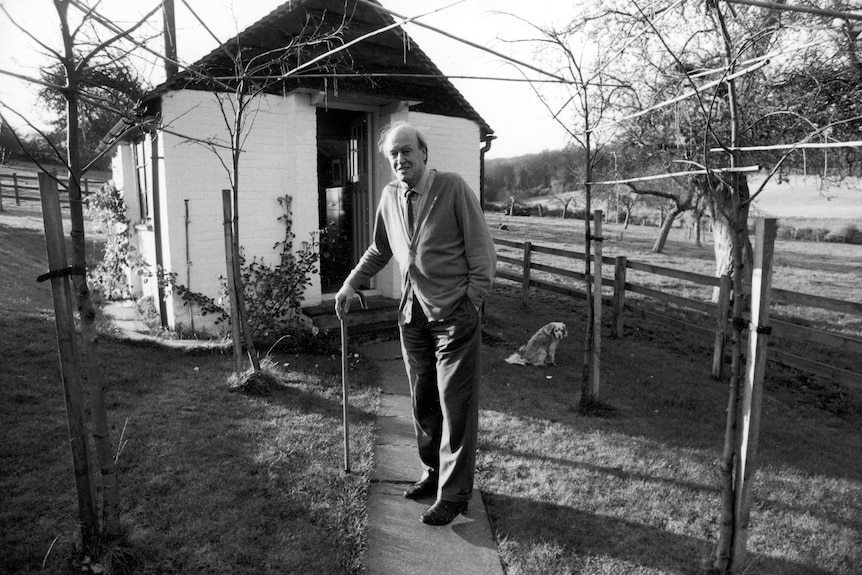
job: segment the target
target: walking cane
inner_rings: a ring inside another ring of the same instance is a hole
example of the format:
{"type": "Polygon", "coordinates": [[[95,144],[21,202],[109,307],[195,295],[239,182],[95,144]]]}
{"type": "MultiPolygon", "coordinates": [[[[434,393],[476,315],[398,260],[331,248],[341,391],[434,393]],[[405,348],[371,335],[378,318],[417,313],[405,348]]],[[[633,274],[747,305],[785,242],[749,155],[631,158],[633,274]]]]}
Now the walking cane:
{"type": "MultiPolygon", "coordinates": [[[[348,408],[348,347],[346,317],[346,313],[341,313],[340,323],[341,333],[342,368],[343,413],[344,473],[350,473],[349,456],[349,431],[348,408]]],[[[362,309],[368,309],[366,298],[362,292],[357,290],[355,294],[359,299],[362,309]]]]}

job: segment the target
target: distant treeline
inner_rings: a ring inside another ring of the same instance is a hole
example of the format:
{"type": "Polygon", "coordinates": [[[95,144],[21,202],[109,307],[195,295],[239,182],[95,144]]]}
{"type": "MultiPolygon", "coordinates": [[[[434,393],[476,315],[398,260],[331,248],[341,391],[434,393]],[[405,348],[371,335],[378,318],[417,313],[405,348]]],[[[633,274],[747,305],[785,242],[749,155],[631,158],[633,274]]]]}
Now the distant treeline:
{"type": "Polygon", "coordinates": [[[539,195],[544,195],[579,188],[583,182],[582,170],[584,154],[582,150],[567,150],[547,150],[540,153],[500,159],[490,159],[486,161],[485,184],[485,201],[490,202],[501,202],[509,200],[513,196],[518,199],[539,195]]]}
{"type": "MultiPolygon", "coordinates": [[[[559,150],[546,150],[540,153],[507,158],[485,160],[485,201],[491,203],[509,202],[513,197],[517,200],[532,197],[582,190],[584,179],[584,151],[575,147],[559,150]]],[[[679,171],[679,167],[670,168],[670,159],[686,157],[681,150],[668,148],[654,149],[636,145],[605,146],[600,154],[592,176],[595,181],[615,180],[671,171],[679,171]]],[[[832,176],[862,176],[862,149],[796,150],[785,160],[777,177],[781,177],[783,173],[802,173],[815,174],[827,169],[832,176]]],[[[770,168],[782,152],[749,154],[747,164],[770,168]]],[[[601,186],[594,189],[597,198],[609,191],[610,186],[601,186]]]]}

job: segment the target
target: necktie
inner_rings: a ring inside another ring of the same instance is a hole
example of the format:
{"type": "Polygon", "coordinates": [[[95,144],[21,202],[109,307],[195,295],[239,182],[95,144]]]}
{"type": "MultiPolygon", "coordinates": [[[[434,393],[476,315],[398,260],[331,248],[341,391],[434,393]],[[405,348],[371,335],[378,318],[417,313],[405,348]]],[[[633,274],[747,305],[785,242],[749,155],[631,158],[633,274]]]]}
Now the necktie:
{"type": "Polygon", "coordinates": [[[411,234],[413,233],[414,229],[414,209],[413,200],[418,194],[413,188],[409,188],[405,193],[405,196],[407,201],[407,205],[408,227],[411,234]]]}

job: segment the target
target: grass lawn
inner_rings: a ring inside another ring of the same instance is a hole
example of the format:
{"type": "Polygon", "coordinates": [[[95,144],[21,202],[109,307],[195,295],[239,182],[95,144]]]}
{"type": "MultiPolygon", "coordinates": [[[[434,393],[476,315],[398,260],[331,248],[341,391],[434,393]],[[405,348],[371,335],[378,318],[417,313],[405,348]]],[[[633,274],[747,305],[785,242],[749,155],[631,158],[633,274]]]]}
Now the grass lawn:
{"type": "MultiPolygon", "coordinates": [[[[374,365],[354,361],[352,377],[351,475],[343,473],[340,356],[279,356],[282,386],[264,400],[227,391],[232,364],[230,356],[189,354],[104,339],[98,351],[107,381],[107,404],[113,444],[118,453],[123,524],[129,540],[127,550],[138,574],[358,573],[365,544],[366,492],[371,469],[377,389],[368,384],[374,379],[374,365]]],[[[44,242],[38,230],[6,226],[12,207],[0,223],[0,255],[4,268],[0,278],[0,329],[5,347],[0,359],[0,416],[4,433],[0,448],[0,573],[68,573],[77,536],[77,507],[49,286],[33,281],[45,269],[44,242]]]]}
{"type": "MultiPolygon", "coordinates": [[[[486,340],[477,481],[485,499],[507,574],[703,574],[717,538],[720,501],[717,464],[722,447],[728,384],[710,379],[711,341],[655,323],[628,321],[623,339],[603,341],[601,399],[613,408],[603,416],[578,415],[584,320],[582,302],[536,291],[524,311],[518,286],[501,280],[486,304],[486,327],[497,336],[486,340]],[[557,350],[557,367],[525,367],[502,361],[547,321],[566,321],[570,335],[557,350]]],[[[271,398],[257,399],[226,391],[231,359],[221,355],[192,355],[105,339],[99,349],[104,372],[110,376],[107,395],[113,442],[118,451],[123,517],[137,574],[286,573],[342,574],[360,572],[365,542],[365,496],[371,467],[377,393],[374,366],[359,357],[352,366],[352,475],[342,473],[339,357],[331,355],[278,356],[284,384],[271,398]]],[[[68,573],[76,531],[76,505],[49,290],[32,279],[46,268],[39,219],[13,208],[0,216],[0,327],[5,349],[0,358],[0,419],[4,428],[0,449],[0,573],[68,573]]],[[[747,574],[857,574],[862,570],[862,399],[835,386],[785,369],[768,367],[747,574]]],[[[572,222],[536,222],[528,218],[506,220],[538,244],[573,243],[572,222]]],[[[645,261],[677,268],[680,252],[693,271],[711,272],[711,247],[694,249],[672,237],[668,253],[645,261]]],[[[829,262],[837,298],[861,300],[859,283],[849,282],[855,252],[829,262]]],[[[629,230],[606,244],[606,254],[617,249],[636,259],[648,255],[649,235],[629,230]]],[[[786,268],[808,263],[790,284],[812,277],[813,255],[789,253],[786,268]]]]}
{"type": "MultiPolygon", "coordinates": [[[[520,286],[499,284],[487,306],[487,323],[501,338],[486,351],[478,476],[508,575],[563,573],[596,574],[658,574],[705,573],[717,538],[720,501],[717,463],[722,449],[728,384],[710,379],[710,343],[656,324],[628,327],[622,340],[603,340],[601,398],[615,409],[608,417],[586,417],[578,414],[585,313],[579,302],[539,292],[531,296],[529,312],[520,311],[520,286]],[[502,360],[537,327],[549,321],[565,321],[571,336],[557,349],[557,367],[527,367],[508,365],[502,360]]],[[[831,386],[774,367],[769,370],[764,401],[759,464],[749,542],[750,562],[746,572],[762,575],[819,574],[856,574],[862,570],[862,399],[845,394],[831,386]]]]}

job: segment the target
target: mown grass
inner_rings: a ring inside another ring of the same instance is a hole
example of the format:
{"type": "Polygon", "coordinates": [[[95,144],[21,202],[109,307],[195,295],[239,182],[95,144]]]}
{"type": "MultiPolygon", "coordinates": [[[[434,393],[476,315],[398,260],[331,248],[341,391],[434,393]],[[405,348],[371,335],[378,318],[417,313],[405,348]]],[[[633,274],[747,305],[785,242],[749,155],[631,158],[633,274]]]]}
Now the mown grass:
{"type": "MultiPolygon", "coordinates": [[[[862,267],[862,245],[780,240],[775,243],[772,284],[775,288],[852,302],[862,301],[862,284],[859,280],[859,271],[862,267]]],[[[686,230],[673,228],[663,254],[652,253],[652,247],[659,228],[635,226],[624,229],[622,225],[610,223],[603,227],[603,255],[611,257],[626,256],[628,260],[713,276],[715,268],[711,234],[704,234],[701,246],[696,246],[686,235],[686,230]]],[[[583,252],[583,221],[532,217],[510,217],[497,214],[486,214],[495,237],[583,252]]],[[[773,300],[770,313],[773,317],[811,328],[862,339],[862,316],[829,311],[820,308],[785,304],[773,300]]],[[[793,335],[783,336],[776,334],[770,345],[784,351],[862,374],[862,357],[825,346],[808,343],[793,335]]],[[[712,287],[632,269],[627,271],[627,282],[708,303],[712,296],[712,287]]],[[[702,313],[685,310],[639,294],[626,293],[629,301],[711,329],[714,321],[702,313]]],[[[565,269],[583,272],[583,262],[535,253],[532,261],[565,269]]],[[[498,246],[498,251],[517,259],[523,258],[522,250],[498,246]]],[[[560,284],[561,277],[534,271],[535,277],[560,284]]],[[[604,278],[612,278],[615,270],[606,265],[603,274],[604,278]]],[[[500,266],[520,274],[520,267],[504,263],[500,266]]],[[[605,286],[604,294],[612,294],[612,288],[605,286]]]]}
{"type": "MultiPolygon", "coordinates": [[[[602,417],[578,414],[585,311],[579,301],[536,291],[527,310],[521,310],[519,289],[500,281],[487,305],[486,327],[497,336],[486,346],[477,480],[486,502],[507,574],[672,574],[705,572],[716,539],[720,500],[716,465],[722,446],[728,385],[710,379],[710,341],[651,322],[627,322],[623,340],[603,340],[601,399],[611,407],[602,417]],[[559,347],[556,367],[515,367],[502,361],[544,323],[565,320],[571,336],[559,347]]],[[[107,340],[101,345],[104,368],[109,375],[108,408],[119,457],[124,522],[140,573],[350,573],[359,570],[364,546],[364,491],[372,462],[371,440],[377,391],[368,385],[375,371],[360,358],[351,381],[353,475],[341,473],[340,401],[337,357],[294,355],[277,357],[286,382],[271,398],[257,399],[227,392],[230,358],[185,354],[107,340]]],[[[66,573],[74,544],[76,508],[48,289],[32,279],[43,270],[39,229],[10,231],[0,216],[0,254],[11,273],[0,274],[0,329],[4,343],[0,408],[4,434],[0,449],[0,573],[66,573]]],[[[862,405],[832,385],[772,365],[768,371],[747,574],[853,574],[862,568],[862,405]]],[[[571,221],[545,226],[521,218],[505,221],[536,243],[551,245],[582,237],[571,221]]],[[[711,250],[672,240],[670,252],[651,261],[665,266],[684,253],[694,271],[711,272],[711,250]]],[[[634,258],[648,255],[652,241],[646,232],[606,242],[606,254],[616,249],[634,258]]],[[[862,287],[851,284],[846,295],[857,298],[862,287]]],[[[815,266],[815,256],[800,256],[805,264],[815,266]]]]}
{"type": "MultiPolygon", "coordinates": [[[[500,336],[495,347],[486,350],[478,477],[508,575],[563,573],[602,574],[706,573],[717,538],[721,496],[716,466],[722,449],[728,386],[710,379],[710,347],[656,323],[628,327],[622,340],[603,340],[601,400],[614,408],[608,417],[586,417],[578,413],[585,313],[579,302],[540,292],[533,294],[528,312],[512,313],[520,306],[520,287],[499,283],[486,307],[488,324],[500,336]],[[502,360],[537,327],[550,320],[566,321],[570,336],[557,351],[557,367],[530,368],[508,365],[502,360]]],[[[862,466],[857,453],[862,441],[862,400],[851,400],[850,410],[836,410],[820,401],[827,390],[817,386],[802,388],[787,370],[770,370],[767,378],[747,573],[774,575],[821,573],[858,573],[862,565],[862,466]]]]}
{"type": "MultiPolygon", "coordinates": [[[[102,363],[109,376],[107,400],[114,441],[121,450],[118,458],[124,525],[131,535],[133,552],[140,558],[135,573],[358,573],[364,546],[365,497],[372,461],[373,416],[377,392],[366,384],[372,376],[371,365],[359,365],[353,378],[352,474],[343,474],[338,362],[329,357],[292,357],[282,371],[283,384],[266,400],[228,392],[226,381],[232,367],[228,357],[194,355],[106,341],[101,347],[102,363]]],[[[0,485],[5,501],[0,515],[3,537],[0,572],[65,572],[76,540],[76,509],[62,394],[49,314],[3,312],[2,327],[5,341],[27,342],[4,354],[0,404],[5,436],[0,463],[0,485]],[[55,536],[60,538],[47,558],[45,571],[39,569],[55,536]]]]}
{"type": "MultiPolygon", "coordinates": [[[[256,398],[229,392],[230,356],[196,355],[103,338],[98,352],[106,378],[108,415],[118,463],[125,542],[108,548],[116,559],[122,551],[132,572],[142,574],[358,573],[365,545],[366,493],[370,475],[377,394],[374,366],[358,357],[351,365],[351,475],[343,472],[340,359],[329,355],[278,355],[281,384],[269,398],[256,398]]],[[[4,270],[0,277],[0,326],[5,350],[0,355],[0,420],[4,429],[0,450],[0,573],[69,573],[77,564],[77,507],[49,287],[33,280],[45,270],[44,241],[38,231],[10,227],[0,220],[0,246],[4,270]]],[[[92,559],[106,565],[106,556],[92,559]]]]}

